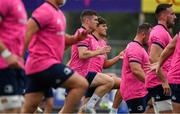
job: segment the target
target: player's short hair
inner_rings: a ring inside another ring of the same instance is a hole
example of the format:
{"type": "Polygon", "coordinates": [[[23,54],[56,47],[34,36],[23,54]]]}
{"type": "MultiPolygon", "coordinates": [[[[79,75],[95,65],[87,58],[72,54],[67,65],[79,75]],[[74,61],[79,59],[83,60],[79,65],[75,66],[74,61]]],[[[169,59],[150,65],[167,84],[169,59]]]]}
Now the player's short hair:
{"type": "Polygon", "coordinates": [[[93,15],[97,16],[97,14],[95,10],[88,9],[84,9],[86,10],[83,10],[80,17],[82,23],[84,18],[85,17],[95,16],[93,15]]]}
{"type": "Polygon", "coordinates": [[[106,21],[106,19],[100,16],[98,18],[98,22],[97,26],[98,26],[102,24],[107,24],[106,21]]]}
{"type": "Polygon", "coordinates": [[[139,34],[140,33],[146,33],[144,34],[148,33],[150,28],[152,28],[152,25],[148,23],[144,23],[140,25],[139,25],[137,29],[137,33],[139,34]]]}
{"type": "Polygon", "coordinates": [[[156,7],[155,14],[157,18],[158,18],[161,13],[162,12],[166,10],[168,10],[166,9],[172,7],[172,4],[160,4],[156,7]]]}

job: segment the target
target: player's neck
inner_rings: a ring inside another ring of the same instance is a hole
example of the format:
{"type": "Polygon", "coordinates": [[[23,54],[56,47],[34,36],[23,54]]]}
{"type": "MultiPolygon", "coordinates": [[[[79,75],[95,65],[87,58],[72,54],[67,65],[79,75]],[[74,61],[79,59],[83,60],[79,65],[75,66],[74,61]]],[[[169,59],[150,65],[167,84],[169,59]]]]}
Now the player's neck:
{"type": "Polygon", "coordinates": [[[83,23],[81,26],[85,29],[88,30],[90,29],[88,25],[83,23]]]}
{"type": "Polygon", "coordinates": [[[58,9],[59,7],[55,0],[47,0],[48,2],[52,4],[52,5],[58,9]]]}
{"type": "Polygon", "coordinates": [[[100,36],[95,30],[92,34],[98,39],[101,39],[103,37],[101,36],[100,36]]]}
{"type": "Polygon", "coordinates": [[[166,21],[160,20],[159,19],[158,24],[160,24],[167,28],[167,26],[166,21]]]}
{"type": "Polygon", "coordinates": [[[135,35],[137,36],[134,38],[134,41],[136,41],[140,43],[141,44],[143,44],[143,40],[139,35],[135,35]]]}

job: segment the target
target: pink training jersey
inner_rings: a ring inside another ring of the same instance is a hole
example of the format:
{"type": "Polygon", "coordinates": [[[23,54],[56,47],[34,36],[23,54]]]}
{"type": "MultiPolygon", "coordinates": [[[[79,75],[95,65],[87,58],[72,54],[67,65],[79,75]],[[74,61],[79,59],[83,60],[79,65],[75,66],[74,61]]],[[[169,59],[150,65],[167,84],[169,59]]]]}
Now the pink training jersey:
{"type": "MultiPolygon", "coordinates": [[[[0,26],[0,41],[2,41],[9,50],[14,54],[18,56],[22,53],[23,46],[24,42],[24,38],[26,26],[27,18],[26,12],[23,4],[21,0],[0,0],[0,19],[1,17],[0,26]]],[[[8,66],[4,59],[0,56],[0,69],[7,68],[8,66]]]]}
{"type": "MultiPolygon", "coordinates": [[[[99,55],[96,57],[94,57],[86,59],[81,59],[79,58],[78,47],[84,46],[82,47],[87,47],[89,51],[90,50],[93,51],[100,47],[106,46],[106,42],[105,41],[100,39],[99,41],[96,37],[93,37],[95,36],[89,34],[86,39],[72,46],[71,51],[71,57],[69,66],[83,76],[86,77],[86,76],[89,71],[96,72],[102,72],[102,70],[105,58],[105,55],[99,55]]],[[[85,28],[81,28],[76,31],[81,31],[85,28]]]]}
{"type": "Polygon", "coordinates": [[[131,62],[136,62],[140,64],[145,73],[148,71],[147,66],[149,64],[149,60],[148,55],[144,48],[143,47],[139,42],[135,41],[133,41],[128,44],[125,50],[123,62],[122,71],[122,78],[120,88],[121,94],[124,100],[126,101],[131,99],[144,97],[147,93],[147,91],[145,87],[145,83],[144,83],[137,79],[137,78],[133,73],[131,70],[130,65],[131,62]]]}
{"type": "MultiPolygon", "coordinates": [[[[172,38],[169,33],[167,29],[162,25],[158,24],[160,25],[155,26],[152,30],[150,34],[149,43],[149,51],[150,49],[152,44],[156,44],[160,46],[163,49],[171,42],[172,38]]],[[[148,88],[152,88],[156,86],[161,84],[161,82],[158,78],[154,71],[153,71],[149,73],[148,74],[146,80],[146,87],[148,88]]],[[[172,57],[171,57],[167,60],[166,60],[162,67],[165,74],[167,75],[167,73],[170,67],[172,57]]]]}
{"type": "Polygon", "coordinates": [[[65,38],[66,22],[65,17],[62,11],[59,9],[55,7],[50,3],[48,2],[46,2],[43,4],[33,12],[31,19],[33,19],[39,27],[39,31],[36,33],[35,34],[32,39],[29,46],[29,56],[26,63],[25,68],[26,74],[31,74],[35,73],[40,72],[48,68],[54,64],[61,63],[63,58],[65,46],[65,38]]]}
{"type": "Polygon", "coordinates": [[[167,76],[169,80],[168,80],[170,84],[180,84],[180,34],[179,32],[176,44],[176,46],[172,60],[171,65],[171,66],[167,75],[167,76]]]}

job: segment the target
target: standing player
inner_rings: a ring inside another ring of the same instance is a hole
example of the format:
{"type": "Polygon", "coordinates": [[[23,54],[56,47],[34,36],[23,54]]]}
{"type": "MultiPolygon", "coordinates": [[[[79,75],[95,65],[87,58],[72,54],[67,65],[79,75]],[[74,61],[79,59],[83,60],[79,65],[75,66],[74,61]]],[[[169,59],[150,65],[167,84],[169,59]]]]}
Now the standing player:
{"type": "Polygon", "coordinates": [[[148,96],[147,98],[147,93],[148,93],[145,87],[145,77],[148,70],[147,67],[150,64],[149,61],[148,55],[146,51],[143,46],[144,45],[148,43],[148,40],[151,29],[151,25],[146,23],[144,23],[138,27],[136,36],[133,41],[128,44],[125,50],[123,62],[122,71],[122,78],[120,88],[121,93],[122,97],[126,102],[130,113],[142,113],[145,111],[147,104],[148,96]]]}
{"type": "Polygon", "coordinates": [[[22,105],[21,96],[22,98],[22,86],[21,86],[23,75],[24,74],[22,69],[23,67],[21,62],[22,58],[20,58],[20,54],[21,54],[24,41],[25,30],[27,19],[27,17],[25,9],[23,4],[21,0],[1,0],[0,3],[0,55],[0,105],[0,112],[3,113],[18,113],[18,111],[22,105]]]}
{"type": "MultiPolygon", "coordinates": [[[[180,33],[176,35],[171,42],[171,43],[168,44],[161,54],[160,58],[158,62],[158,65],[156,73],[157,71],[158,75],[161,71],[160,67],[162,67],[162,66],[167,59],[173,55],[173,56],[170,69],[169,70],[167,75],[169,84],[170,84],[172,94],[171,92],[171,98],[173,102],[173,112],[176,113],[180,113],[180,62],[179,64],[180,60],[179,61],[180,57],[180,33]]],[[[165,76],[161,75],[160,74],[161,77],[162,85],[164,82],[165,84],[167,80],[165,76]]],[[[169,89],[164,87],[164,92],[169,92],[169,89]]]]}
{"type": "MultiPolygon", "coordinates": [[[[149,50],[149,56],[151,64],[154,63],[156,63],[159,59],[160,55],[163,50],[169,43],[172,39],[169,33],[169,28],[171,28],[175,23],[176,16],[172,9],[172,4],[159,4],[156,9],[155,12],[155,13],[158,23],[152,30],[150,34],[149,43],[149,47],[148,52],[149,50]]],[[[163,91],[163,88],[168,86],[168,82],[167,82],[163,84],[161,82],[154,71],[153,71],[149,73],[148,74],[146,80],[146,86],[149,92],[153,98],[155,102],[154,103],[159,105],[154,105],[154,111],[156,112],[172,110],[172,106],[170,98],[170,95],[165,95],[163,91]],[[162,102],[157,102],[160,101],[162,102]],[[162,106],[163,105],[165,106],[162,106]],[[166,108],[167,107],[169,108],[166,108]]],[[[163,65],[163,72],[164,72],[166,76],[169,69],[171,60],[171,56],[163,65]]]]}
{"type": "MultiPolygon", "coordinates": [[[[100,40],[90,34],[89,34],[86,39],[72,46],[70,63],[69,64],[70,67],[85,77],[88,81],[90,85],[89,89],[85,96],[86,98],[90,98],[90,100],[85,99],[83,104],[85,104],[81,109],[85,111],[86,112],[91,111],[89,112],[95,113],[94,108],[96,104],[106,93],[110,91],[114,84],[114,83],[113,79],[105,74],[101,73],[102,71],[101,67],[103,66],[105,55],[106,53],[110,52],[110,47],[106,46],[107,47],[103,47],[99,46],[99,42],[103,44],[104,40],[100,40]],[[99,63],[102,64],[102,65],[99,65],[99,63]]],[[[98,18],[96,12],[91,10],[84,10],[81,15],[81,17],[82,27],[76,31],[80,31],[84,29],[85,29],[92,32],[96,29],[98,21],[98,18]]]]}
{"type": "Polygon", "coordinates": [[[32,113],[36,110],[44,95],[43,93],[47,90],[52,87],[56,88],[61,86],[62,87],[70,89],[70,91],[66,98],[66,101],[63,108],[62,113],[70,113],[75,112],[76,107],[79,105],[80,100],[88,86],[88,84],[86,80],[78,74],[62,63],[63,55],[64,55],[65,43],[69,45],[78,41],[87,36],[85,32],[78,33],[77,37],[70,36],[65,34],[66,26],[66,22],[65,17],[63,13],[58,7],[65,4],[65,0],[48,0],[34,11],[32,15],[27,24],[27,28],[26,35],[24,53],[29,45],[29,55],[25,66],[25,70],[28,78],[28,85],[25,96],[25,101],[24,105],[22,109],[22,113],[32,113]]]}

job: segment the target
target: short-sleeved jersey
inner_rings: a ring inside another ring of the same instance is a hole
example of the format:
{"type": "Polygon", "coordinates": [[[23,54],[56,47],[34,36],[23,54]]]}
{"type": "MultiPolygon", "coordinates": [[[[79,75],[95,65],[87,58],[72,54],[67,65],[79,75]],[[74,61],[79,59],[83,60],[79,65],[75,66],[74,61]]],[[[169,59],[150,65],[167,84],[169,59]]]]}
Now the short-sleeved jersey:
{"type": "Polygon", "coordinates": [[[180,84],[180,34],[179,32],[176,44],[176,46],[173,57],[171,62],[171,66],[167,75],[167,76],[169,80],[168,80],[170,84],[180,84]]]}
{"type": "Polygon", "coordinates": [[[135,76],[131,70],[130,65],[131,62],[135,62],[141,65],[141,67],[144,71],[146,74],[148,70],[147,67],[148,64],[149,66],[149,58],[147,53],[143,47],[139,42],[135,41],[133,41],[128,44],[125,50],[124,59],[123,58],[122,74],[122,78],[120,88],[121,93],[124,100],[126,101],[131,99],[144,97],[147,93],[147,91],[145,87],[145,83],[142,82],[135,76]]]}
{"type": "Polygon", "coordinates": [[[55,7],[50,3],[49,2],[45,2],[32,13],[32,15],[31,19],[32,19],[35,21],[39,28],[39,31],[33,35],[31,42],[30,42],[28,50],[29,50],[29,56],[28,58],[25,66],[26,74],[31,74],[35,73],[40,72],[48,68],[54,64],[61,63],[63,58],[65,47],[65,38],[66,22],[65,17],[62,11],[59,9],[55,7]]]}
{"type": "MultiPolygon", "coordinates": [[[[170,35],[168,31],[163,25],[159,24],[154,27],[153,28],[150,34],[149,43],[148,41],[149,45],[148,43],[149,49],[148,49],[150,52],[151,45],[154,44],[158,45],[163,49],[172,41],[172,37],[170,35]]],[[[153,87],[161,84],[161,82],[158,78],[155,72],[156,71],[153,71],[149,73],[148,74],[146,78],[146,86],[147,88],[151,88],[153,87]]],[[[166,60],[162,67],[165,74],[167,77],[167,73],[170,67],[172,57],[171,57],[167,60],[166,60]]]]}
{"type": "MultiPolygon", "coordinates": [[[[102,72],[104,61],[106,58],[106,56],[104,55],[99,55],[95,57],[87,58],[89,59],[80,59],[79,56],[78,47],[87,47],[88,49],[89,50],[94,51],[98,48],[105,46],[106,46],[106,41],[102,39],[98,39],[94,36],[90,34],[89,34],[85,40],[81,41],[78,43],[72,46],[71,51],[71,57],[69,66],[73,69],[79,73],[83,76],[86,76],[88,72],[102,72]]],[[[81,28],[76,31],[81,31],[85,28],[81,28]]]]}
{"type": "MultiPolygon", "coordinates": [[[[0,41],[2,41],[5,46],[14,54],[18,56],[22,54],[22,51],[24,43],[25,29],[26,31],[27,15],[24,6],[21,0],[0,0],[0,19],[1,17],[0,26],[0,41]]],[[[8,66],[4,59],[0,56],[0,69],[5,68],[9,67],[8,66]]]]}

